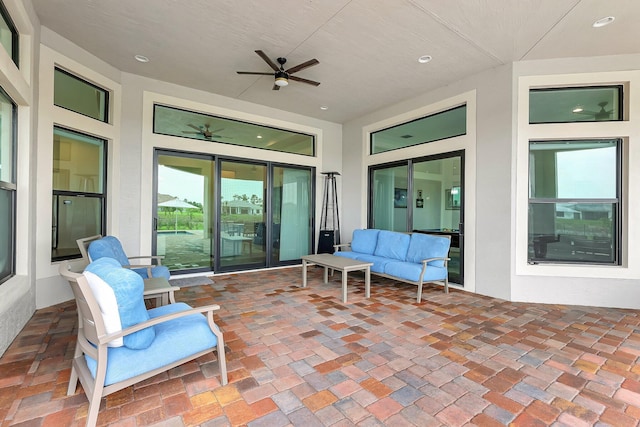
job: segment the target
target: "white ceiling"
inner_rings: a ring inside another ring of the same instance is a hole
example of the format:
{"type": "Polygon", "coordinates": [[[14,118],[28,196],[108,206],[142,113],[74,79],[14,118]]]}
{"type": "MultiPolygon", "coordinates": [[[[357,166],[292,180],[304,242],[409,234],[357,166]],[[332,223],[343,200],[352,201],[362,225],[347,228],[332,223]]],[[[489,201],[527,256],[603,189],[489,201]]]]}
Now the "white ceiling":
{"type": "Polygon", "coordinates": [[[467,76],[513,61],[566,57],[577,57],[640,53],[640,1],[635,0],[103,0],[31,0],[42,24],[117,68],[123,71],[305,115],[340,123],[459,80],[467,76]],[[236,71],[271,71],[268,66],[255,52],[262,49],[274,62],[279,55],[287,58],[289,67],[316,57],[320,63],[295,75],[322,83],[317,87],[293,81],[279,91],[273,91],[273,76],[237,75],[236,71]],[[594,30],[591,23],[610,14],[616,17],[614,24],[594,30]],[[418,64],[417,57],[430,54],[434,59],[428,64],[418,64]],[[134,60],[136,54],[147,56],[151,61],[145,65],[134,60]]]}

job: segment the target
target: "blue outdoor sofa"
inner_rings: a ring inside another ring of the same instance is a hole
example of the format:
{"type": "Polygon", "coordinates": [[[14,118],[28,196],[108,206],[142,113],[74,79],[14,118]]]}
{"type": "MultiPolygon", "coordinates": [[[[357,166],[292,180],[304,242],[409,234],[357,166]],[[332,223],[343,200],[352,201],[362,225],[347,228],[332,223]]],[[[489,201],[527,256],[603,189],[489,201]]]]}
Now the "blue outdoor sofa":
{"type": "Polygon", "coordinates": [[[374,229],[358,229],[353,232],[352,241],[347,244],[335,245],[334,255],[373,263],[370,273],[413,284],[418,286],[417,297],[417,303],[421,302],[423,283],[438,282],[443,283],[445,292],[448,293],[448,273],[447,268],[448,256],[451,240],[450,236],[440,236],[418,233],[405,233],[374,229]]]}

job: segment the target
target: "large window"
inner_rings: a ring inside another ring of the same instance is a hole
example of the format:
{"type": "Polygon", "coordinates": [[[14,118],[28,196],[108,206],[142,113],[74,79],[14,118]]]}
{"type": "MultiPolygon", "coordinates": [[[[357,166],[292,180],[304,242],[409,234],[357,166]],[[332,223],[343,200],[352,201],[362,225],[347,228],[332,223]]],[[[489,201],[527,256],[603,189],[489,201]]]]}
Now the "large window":
{"type": "Polygon", "coordinates": [[[56,67],[54,74],[54,104],[58,106],[92,118],[104,122],[108,122],[108,93],[109,92],[56,67]]]}
{"type": "Polygon", "coordinates": [[[529,262],[551,262],[619,264],[620,229],[621,219],[621,140],[615,139],[600,140],[532,141],[529,146],[529,262]]]}
{"type": "Polygon", "coordinates": [[[104,234],[105,224],[106,167],[106,141],[95,137],[57,127],[54,127],[53,188],[52,261],[79,257],[80,253],[76,243],[77,239],[97,234],[104,234]]]}
{"type": "Polygon", "coordinates": [[[315,156],[315,137],[311,135],[219,117],[204,114],[156,104],[154,110],[153,133],[160,134],[249,147],[309,156],[315,156]]]}
{"type": "Polygon", "coordinates": [[[370,137],[370,148],[371,154],[375,154],[393,150],[459,136],[466,134],[466,104],[458,107],[447,110],[395,126],[378,131],[372,133],[370,137]]]}
{"type": "Polygon", "coordinates": [[[0,284],[15,274],[15,222],[16,200],[16,129],[17,107],[0,87],[0,284]]]}
{"type": "Polygon", "coordinates": [[[19,44],[19,36],[15,26],[11,18],[2,1],[0,0],[0,43],[7,52],[17,66],[19,66],[19,52],[18,48],[19,44]]]}

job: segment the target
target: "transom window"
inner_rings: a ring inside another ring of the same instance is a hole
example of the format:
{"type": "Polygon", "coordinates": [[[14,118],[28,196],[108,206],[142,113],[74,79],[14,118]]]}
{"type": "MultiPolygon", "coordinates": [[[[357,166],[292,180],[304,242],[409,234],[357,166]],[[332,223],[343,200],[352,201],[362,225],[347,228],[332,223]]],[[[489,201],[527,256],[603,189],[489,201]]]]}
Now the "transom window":
{"type": "Polygon", "coordinates": [[[531,89],[529,96],[529,124],[552,123],[584,122],[605,121],[619,121],[623,119],[622,102],[623,87],[618,85],[610,86],[575,87],[557,88],[531,89]]]}
{"type": "Polygon", "coordinates": [[[104,122],[108,122],[108,109],[109,95],[107,91],[59,68],[55,68],[54,77],[54,104],[58,106],[92,118],[104,122]]]}
{"type": "Polygon", "coordinates": [[[375,154],[398,149],[463,135],[466,135],[466,104],[458,107],[444,111],[388,128],[371,133],[370,138],[370,150],[371,154],[375,154]]]}
{"type": "Polygon", "coordinates": [[[529,145],[529,262],[547,262],[620,264],[621,195],[621,163],[622,141],[618,139],[591,140],[531,141],[529,145]]]}
{"type": "Polygon", "coordinates": [[[19,36],[15,26],[3,2],[0,0],[0,43],[7,52],[17,66],[19,66],[19,36]]]}
{"type": "Polygon", "coordinates": [[[154,120],[153,133],[220,143],[229,144],[309,156],[315,156],[315,139],[312,135],[244,122],[156,104],[154,108],[154,120]]]}

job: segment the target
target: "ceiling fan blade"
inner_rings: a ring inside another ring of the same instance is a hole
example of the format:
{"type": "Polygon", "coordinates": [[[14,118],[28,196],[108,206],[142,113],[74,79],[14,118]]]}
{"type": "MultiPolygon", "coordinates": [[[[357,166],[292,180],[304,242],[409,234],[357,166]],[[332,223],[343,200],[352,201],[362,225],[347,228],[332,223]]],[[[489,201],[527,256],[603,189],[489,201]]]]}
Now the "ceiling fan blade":
{"type": "Polygon", "coordinates": [[[280,90],[280,86],[274,84],[273,88],[271,89],[274,90],[280,90]]]}
{"type": "Polygon", "coordinates": [[[198,133],[201,133],[202,131],[202,129],[192,124],[190,124],[186,125],[198,131],[198,133]]]}
{"type": "Polygon", "coordinates": [[[182,133],[187,134],[195,134],[202,135],[202,133],[200,132],[184,131],[182,131],[182,133]]]}
{"type": "Polygon", "coordinates": [[[290,68],[285,71],[289,74],[295,73],[309,67],[319,64],[318,60],[314,58],[310,60],[296,66],[290,68]]]}
{"type": "Polygon", "coordinates": [[[259,50],[254,51],[275,71],[279,71],[279,68],[263,51],[259,50]]]}
{"type": "Polygon", "coordinates": [[[275,74],[272,72],[251,72],[241,71],[237,71],[237,74],[254,75],[267,75],[272,76],[275,74]]]}
{"type": "Polygon", "coordinates": [[[290,80],[291,80],[299,82],[306,83],[311,85],[318,86],[320,85],[320,82],[315,81],[307,79],[301,78],[302,77],[292,76],[290,74],[289,79],[290,80]]]}

